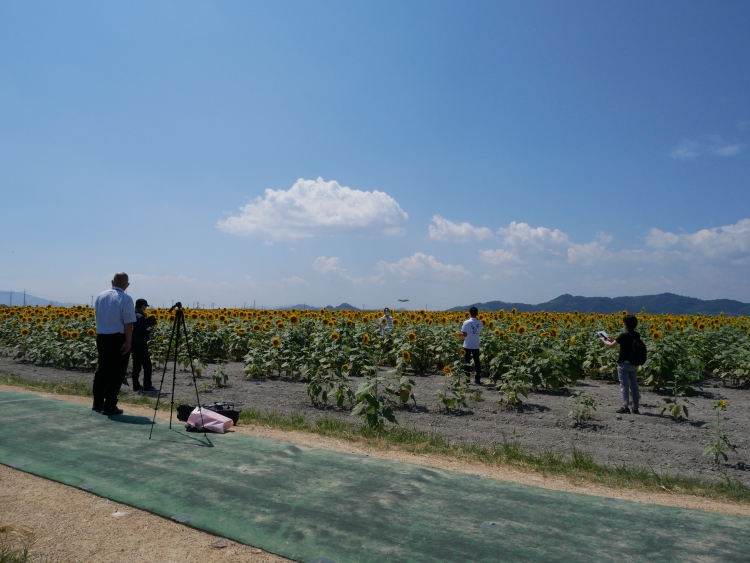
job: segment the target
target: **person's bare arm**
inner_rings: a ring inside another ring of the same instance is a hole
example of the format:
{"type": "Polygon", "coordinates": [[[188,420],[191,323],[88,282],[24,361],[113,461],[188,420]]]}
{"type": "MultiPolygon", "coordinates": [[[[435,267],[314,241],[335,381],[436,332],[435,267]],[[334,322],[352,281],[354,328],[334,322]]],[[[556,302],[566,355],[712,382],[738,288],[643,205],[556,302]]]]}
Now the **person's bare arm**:
{"type": "Polygon", "coordinates": [[[123,344],[121,348],[121,354],[124,355],[130,352],[131,348],[132,337],[133,327],[133,323],[125,323],[124,327],[125,331],[126,340],[123,344]]]}
{"type": "Polygon", "coordinates": [[[607,340],[603,338],[599,338],[605,345],[606,346],[611,349],[616,348],[620,344],[614,339],[607,340]]]}

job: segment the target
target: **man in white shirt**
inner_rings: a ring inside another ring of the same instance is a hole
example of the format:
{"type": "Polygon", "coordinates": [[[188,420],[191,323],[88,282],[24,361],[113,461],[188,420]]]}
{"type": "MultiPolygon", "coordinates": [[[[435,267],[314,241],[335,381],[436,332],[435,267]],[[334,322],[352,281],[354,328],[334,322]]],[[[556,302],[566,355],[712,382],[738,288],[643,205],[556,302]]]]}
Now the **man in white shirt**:
{"type": "Polygon", "coordinates": [[[479,354],[480,333],[483,326],[482,322],[477,320],[478,310],[475,306],[469,309],[470,318],[463,323],[460,334],[464,341],[463,347],[464,349],[464,368],[467,379],[470,378],[470,362],[473,357],[476,372],[475,381],[477,385],[481,384],[481,366],[479,354]]]}
{"type": "Polygon", "coordinates": [[[108,416],[122,414],[122,410],[117,408],[117,397],[127,368],[131,346],[133,325],[136,319],[133,299],[124,292],[129,285],[128,275],[122,271],[114,275],[111,289],[102,292],[95,301],[95,313],[97,336],[98,368],[94,376],[93,389],[93,405],[92,409],[108,416]]]}

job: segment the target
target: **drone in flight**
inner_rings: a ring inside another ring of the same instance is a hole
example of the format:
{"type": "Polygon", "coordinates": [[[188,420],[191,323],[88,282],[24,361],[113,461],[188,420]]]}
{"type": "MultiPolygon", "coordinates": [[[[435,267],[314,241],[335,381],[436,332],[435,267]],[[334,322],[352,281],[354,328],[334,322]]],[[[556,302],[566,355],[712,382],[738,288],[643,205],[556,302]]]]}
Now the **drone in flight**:
{"type": "Polygon", "coordinates": [[[408,299],[398,299],[399,302],[407,302],[411,300],[408,299]]]}

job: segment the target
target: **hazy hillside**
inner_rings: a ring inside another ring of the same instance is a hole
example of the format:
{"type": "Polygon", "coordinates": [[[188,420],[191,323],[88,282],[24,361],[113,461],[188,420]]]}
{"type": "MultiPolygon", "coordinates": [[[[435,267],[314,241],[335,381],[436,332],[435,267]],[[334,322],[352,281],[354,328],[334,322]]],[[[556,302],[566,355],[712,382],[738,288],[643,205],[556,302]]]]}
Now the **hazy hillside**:
{"type": "MultiPolygon", "coordinates": [[[[0,290],[0,305],[6,305],[21,306],[24,302],[24,296],[23,292],[13,291],[4,291],[0,290]]],[[[48,304],[59,306],[69,306],[74,304],[56,302],[35,296],[27,293],[25,298],[27,306],[45,306],[48,304]]]]}
{"type": "Polygon", "coordinates": [[[655,295],[618,297],[614,298],[574,296],[566,293],[550,301],[536,305],[495,301],[456,307],[450,310],[464,311],[475,305],[480,310],[492,311],[516,309],[520,312],[546,311],[551,312],[571,312],[575,310],[585,313],[596,312],[606,314],[626,310],[630,312],[640,312],[644,306],[647,313],[658,314],[666,313],[675,314],[696,314],[701,313],[714,315],[723,311],[726,315],[750,315],[750,304],[728,299],[705,300],[668,293],[655,295]]]}

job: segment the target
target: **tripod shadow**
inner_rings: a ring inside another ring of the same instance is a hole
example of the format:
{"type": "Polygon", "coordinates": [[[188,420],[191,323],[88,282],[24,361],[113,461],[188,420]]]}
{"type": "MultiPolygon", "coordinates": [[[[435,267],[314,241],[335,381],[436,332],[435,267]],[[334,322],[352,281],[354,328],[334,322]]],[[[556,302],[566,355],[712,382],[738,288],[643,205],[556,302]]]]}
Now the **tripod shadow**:
{"type": "MultiPolygon", "coordinates": [[[[215,447],[211,441],[208,434],[199,433],[191,434],[183,431],[177,428],[167,428],[167,432],[174,433],[170,436],[163,437],[159,438],[157,434],[152,436],[151,440],[155,442],[161,442],[178,443],[201,447],[206,447],[211,448],[215,447]],[[186,437],[189,441],[188,442],[184,441],[186,437]]],[[[148,420],[149,425],[152,420],[148,420]]]]}

